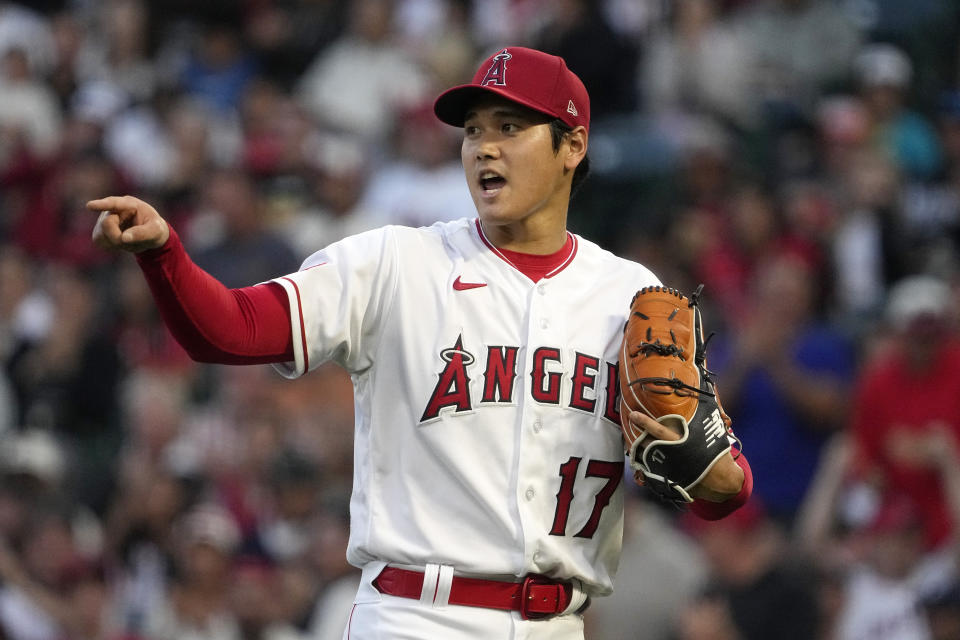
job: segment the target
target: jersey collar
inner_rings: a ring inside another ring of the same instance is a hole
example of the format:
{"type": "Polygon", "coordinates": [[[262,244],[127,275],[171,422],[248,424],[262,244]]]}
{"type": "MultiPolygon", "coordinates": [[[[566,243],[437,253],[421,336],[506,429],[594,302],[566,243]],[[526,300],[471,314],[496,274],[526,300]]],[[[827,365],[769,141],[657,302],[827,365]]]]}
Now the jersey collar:
{"type": "Polygon", "coordinates": [[[566,243],[559,251],[546,255],[530,254],[497,248],[485,235],[479,218],[475,218],[475,225],[480,239],[491,251],[501,259],[534,282],[538,281],[543,278],[550,278],[556,275],[566,268],[573,260],[577,252],[578,240],[576,236],[568,231],[566,243]]]}

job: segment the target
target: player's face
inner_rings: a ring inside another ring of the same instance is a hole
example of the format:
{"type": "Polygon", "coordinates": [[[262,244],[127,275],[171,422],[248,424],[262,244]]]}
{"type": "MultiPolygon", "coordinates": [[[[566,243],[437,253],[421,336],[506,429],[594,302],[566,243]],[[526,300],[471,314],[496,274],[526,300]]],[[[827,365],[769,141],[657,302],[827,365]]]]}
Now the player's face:
{"type": "Polygon", "coordinates": [[[548,116],[492,95],[479,101],[466,114],[461,156],[470,192],[481,219],[488,226],[508,225],[520,222],[555,220],[564,225],[573,171],[582,153],[573,161],[569,141],[566,137],[558,150],[554,150],[548,116]]]}

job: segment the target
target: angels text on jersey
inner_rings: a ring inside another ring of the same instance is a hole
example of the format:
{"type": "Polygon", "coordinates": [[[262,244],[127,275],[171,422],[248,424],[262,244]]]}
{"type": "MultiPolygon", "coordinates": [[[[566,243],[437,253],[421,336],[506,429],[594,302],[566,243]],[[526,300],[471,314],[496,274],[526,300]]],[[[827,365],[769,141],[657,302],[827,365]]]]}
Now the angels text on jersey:
{"type": "MultiPolygon", "coordinates": [[[[471,352],[464,349],[462,332],[450,347],[442,349],[438,355],[444,366],[437,376],[437,381],[420,418],[421,423],[435,420],[446,410],[454,415],[471,411],[479,405],[514,404],[521,346],[485,345],[483,362],[471,352]],[[472,386],[471,381],[479,373],[480,383],[472,386]]],[[[599,357],[575,351],[566,353],[558,347],[542,346],[533,349],[532,365],[527,388],[531,398],[539,404],[560,406],[592,414],[598,410],[602,411],[602,416],[619,428],[620,423],[619,404],[618,366],[599,357]]]]}

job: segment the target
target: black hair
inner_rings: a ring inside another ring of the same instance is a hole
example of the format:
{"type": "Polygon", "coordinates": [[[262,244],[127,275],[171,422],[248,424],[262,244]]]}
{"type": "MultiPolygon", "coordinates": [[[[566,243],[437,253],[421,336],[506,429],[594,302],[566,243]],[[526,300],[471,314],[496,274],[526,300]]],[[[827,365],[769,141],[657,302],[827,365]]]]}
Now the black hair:
{"type": "MultiPolygon", "coordinates": [[[[559,119],[554,119],[549,122],[551,132],[553,147],[555,152],[559,151],[560,146],[564,138],[573,131],[573,128],[563,121],[559,119]]],[[[571,199],[589,174],[590,168],[590,160],[588,155],[584,155],[584,157],[576,168],[573,176],[571,188],[571,199]]]]}

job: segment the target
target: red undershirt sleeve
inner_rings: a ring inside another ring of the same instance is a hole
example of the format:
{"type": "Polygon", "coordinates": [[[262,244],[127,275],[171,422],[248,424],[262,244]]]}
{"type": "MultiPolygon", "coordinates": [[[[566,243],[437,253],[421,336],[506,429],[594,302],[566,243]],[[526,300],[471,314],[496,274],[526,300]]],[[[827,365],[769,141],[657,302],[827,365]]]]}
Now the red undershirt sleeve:
{"type": "Polygon", "coordinates": [[[293,360],[292,334],[288,298],[282,287],[274,282],[230,290],[212,276],[201,269],[190,259],[174,229],[170,226],[170,237],[163,247],[136,254],[137,261],[145,276],[162,318],[177,341],[195,361],[225,364],[256,364],[288,362],[293,360]]]}
{"type": "Polygon", "coordinates": [[[744,472],[744,482],[740,492],[732,498],[724,502],[712,502],[697,498],[690,506],[690,511],[704,520],[718,520],[725,517],[746,503],[752,493],[753,483],[752,471],[745,456],[741,453],[735,460],[744,472]]]}

